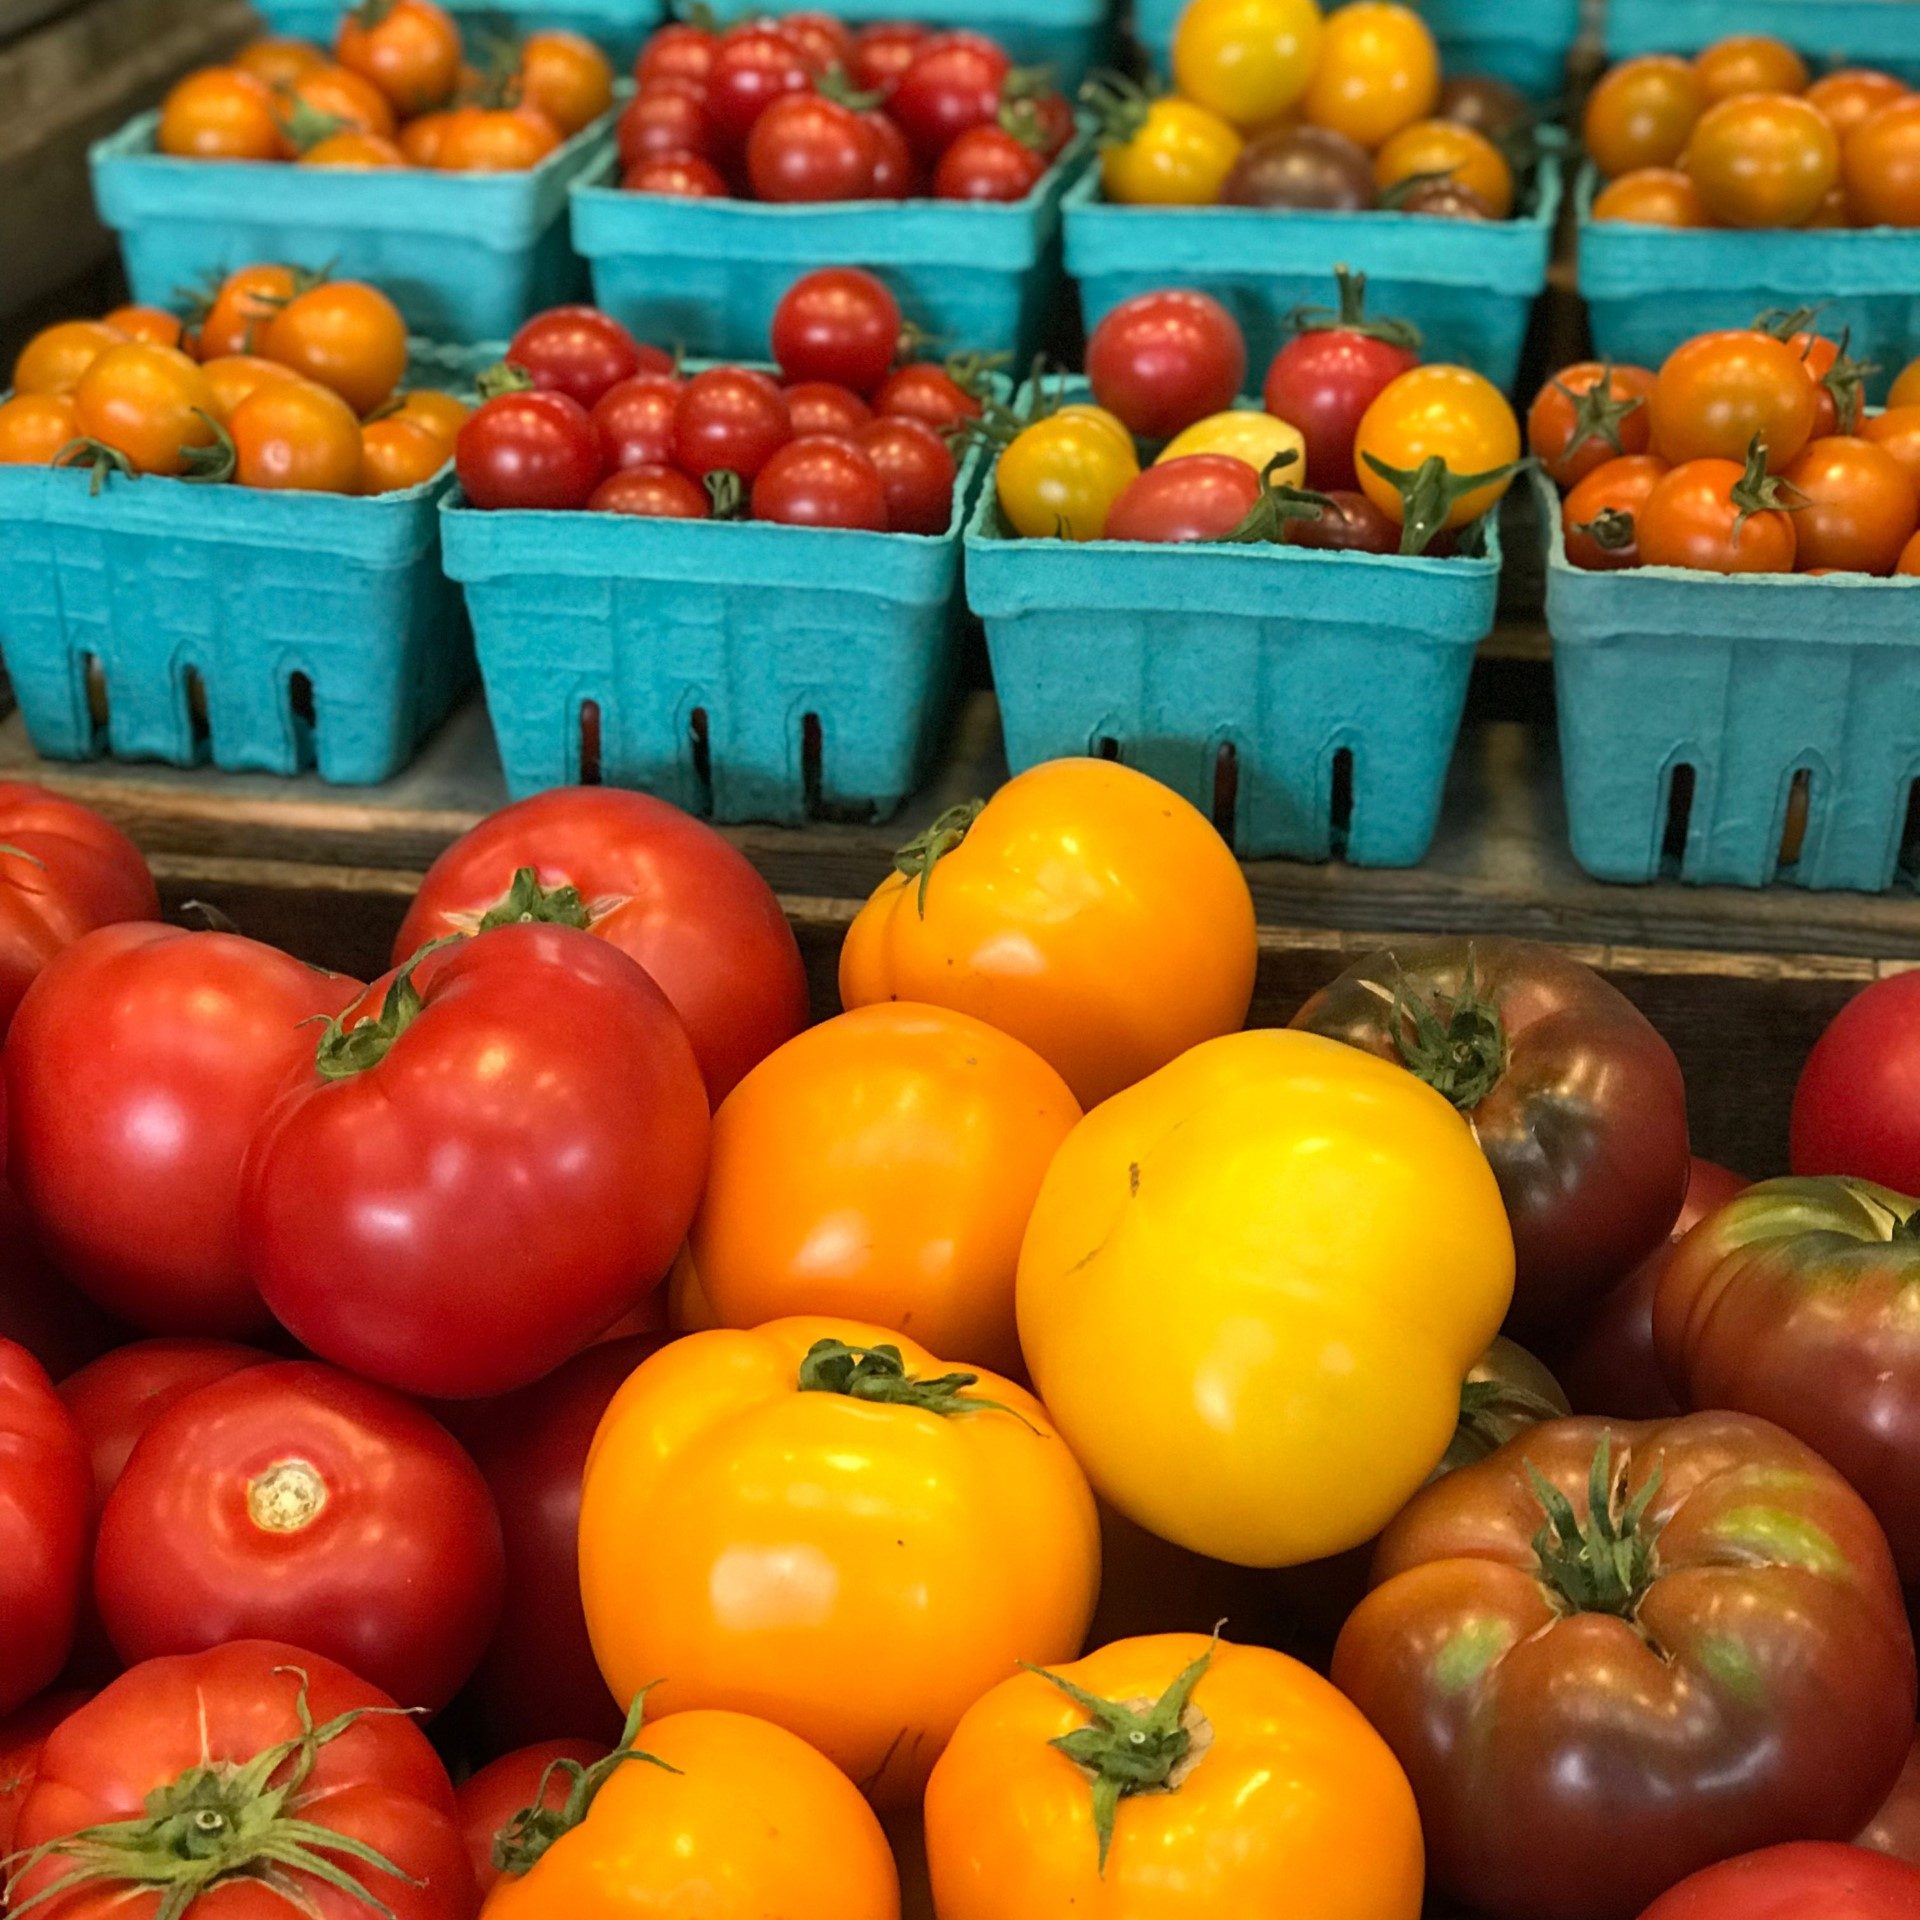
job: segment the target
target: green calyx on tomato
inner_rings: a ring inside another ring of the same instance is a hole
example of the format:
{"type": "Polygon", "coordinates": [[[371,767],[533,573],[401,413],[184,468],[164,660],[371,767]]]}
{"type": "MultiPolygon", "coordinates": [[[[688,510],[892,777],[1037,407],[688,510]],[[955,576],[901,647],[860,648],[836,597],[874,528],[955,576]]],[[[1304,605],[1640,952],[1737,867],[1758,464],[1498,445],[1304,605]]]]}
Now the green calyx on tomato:
{"type": "Polygon", "coordinates": [[[1080,89],[1080,100],[1094,116],[1097,143],[1103,148],[1123,146],[1133,140],[1146,127],[1154,97],[1134,80],[1115,72],[1107,71],[1092,75],[1080,89]]]}
{"type": "Polygon", "coordinates": [[[910,1407],[950,1418],[978,1412],[1003,1412],[1031,1426],[1015,1409],[968,1392],[980,1379],[976,1373],[958,1371],[935,1377],[917,1378],[907,1373],[901,1350],[888,1344],[864,1349],[830,1338],[817,1341],[804,1357],[798,1375],[799,1391],[833,1393],[865,1402],[910,1407]]]}
{"type": "Polygon", "coordinates": [[[227,484],[233,480],[238,468],[238,455],[232,436],[225,423],[203,409],[195,408],[194,413],[213,433],[212,443],[182,448],[180,478],[184,481],[201,484],[227,484]]]}
{"type": "Polygon", "coordinates": [[[1750,442],[1745,471],[1729,492],[1729,501],[1738,509],[1734,530],[1736,534],[1757,514],[1771,511],[1790,512],[1802,510],[1809,503],[1792,484],[1768,473],[1768,448],[1763,435],[1756,434],[1750,442]]]}
{"type": "Polygon", "coordinates": [[[1614,368],[1610,362],[1604,364],[1601,378],[1578,394],[1556,377],[1548,385],[1567,399],[1573,409],[1572,430],[1560,458],[1565,461],[1593,441],[1603,442],[1615,456],[1625,453],[1620,424],[1647,405],[1641,396],[1616,397],[1613,390],[1614,368]]]}
{"type": "Polygon", "coordinates": [[[933,871],[938,862],[961,845],[984,809],[985,800],[975,799],[946,810],[923,832],[897,851],[893,860],[893,869],[911,881],[917,880],[918,912],[922,920],[926,915],[928,892],[933,871]]]}
{"type": "Polygon", "coordinates": [[[302,1731],[297,1737],[267,1748],[243,1765],[217,1762],[192,1768],[147,1795],[145,1815],[82,1830],[37,1848],[17,1863],[20,1872],[50,1858],[72,1861],[70,1870],[9,1911],[16,1916],[100,1881],[160,1894],[153,1920],[179,1920],[202,1893],[224,1878],[243,1875],[272,1883],[277,1875],[306,1874],[392,1920],[392,1912],[334,1856],[411,1885],[410,1877],[374,1847],[334,1829],[301,1819],[290,1809],[324,1748],[371,1715],[405,1715],[410,1710],[391,1706],[354,1709],[316,1727],[308,1703],[308,1676],[297,1668],[278,1668],[299,1680],[296,1708],[302,1731]]]}
{"type": "MultiPolygon", "coordinates": [[[[1879,371],[1877,364],[1856,360],[1850,354],[1851,327],[1842,327],[1833,361],[1816,383],[1834,399],[1837,432],[1849,436],[1857,432],[1865,404],[1866,378],[1879,371]]],[[[1810,334],[1822,309],[1814,306],[1791,309],[1770,309],[1756,317],[1752,329],[1793,345],[1799,336],[1810,334]]]]}
{"type": "Polygon", "coordinates": [[[748,491],[739,473],[731,469],[721,468],[707,472],[703,483],[714,519],[724,521],[748,518],[749,497],[748,491]]]}
{"type": "Polygon", "coordinates": [[[1478,994],[1473,953],[1470,948],[1459,992],[1454,998],[1429,1001],[1409,991],[1403,977],[1397,978],[1393,996],[1392,1031],[1401,1064],[1463,1112],[1472,1110],[1490,1094],[1508,1068],[1511,1045],[1497,1007],[1478,994]]]}
{"type": "Polygon", "coordinates": [[[1483,488],[1497,484],[1520,472],[1529,462],[1515,461],[1475,474],[1455,475],[1440,454],[1429,455],[1415,470],[1392,467],[1370,451],[1363,455],[1369,468],[1399,491],[1403,504],[1401,556],[1422,556],[1436,535],[1446,526],[1456,503],[1483,488]]]}
{"type": "Polygon", "coordinates": [[[83,436],[71,440],[58,451],[50,464],[57,468],[70,467],[88,469],[91,474],[90,495],[97,498],[109,473],[116,473],[130,481],[140,478],[140,471],[124,453],[100,440],[83,436]]]}
{"type": "Polygon", "coordinates": [[[430,942],[418,951],[395,976],[379,1016],[346,1028],[343,1014],[329,1017],[316,1051],[315,1067],[324,1080],[343,1080],[378,1065],[424,1008],[424,1001],[414,982],[415,971],[429,955],[466,937],[456,934],[430,942]]]}
{"type": "Polygon", "coordinates": [[[540,1779],[532,1801],[493,1836],[492,1862],[501,1873],[520,1877],[529,1872],[554,1843],[584,1823],[602,1786],[624,1765],[637,1760],[677,1775],[681,1770],[636,1745],[643,1725],[649,1686],[635,1695],[617,1749],[590,1767],[568,1757],[549,1762],[540,1779]],[[558,1807],[547,1804],[549,1788],[558,1778],[568,1781],[566,1797],[558,1807]]]}
{"type": "Polygon", "coordinates": [[[1101,1873],[1107,1864],[1120,1802],[1136,1794],[1172,1791],[1201,1755],[1195,1753],[1195,1732],[1205,1724],[1191,1707],[1192,1695],[1212,1664],[1214,1648],[1210,1648],[1180,1673],[1157,1701],[1144,1708],[1102,1698],[1049,1671],[1023,1662],[1024,1667],[1064,1693],[1091,1716],[1091,1723],[1048,1743],[1090,1775],[1101,1873]]]}
{"type": "Polygon", "coordinates": [[[327,140],[349,129],[347,121],[338,116],[326,113],[296,96],[282,95],[275,117],[281,132],[297,154],[304,155],[327,140]]]}
{"type": "Polygon", "coordinates": [[[1337,263],[1334,270],[1338,292],[1338,309],[1304,306],[1292,309],[1284,322],[1293,334],[1339,330],[1375,340],[1417,353],[1422,345],[1422,336],[1415,324],[1400,318],[1370,318],[1365,311],[1366,274],[1337,263]]]}
{"type": "Polygon", "coordinates": [[[1543,1581],[1571,1610],[1631,1617],[1657,1571],[1657,1534],[1646,1526],[1646,1516],[1663,1477],[1657,1468],[1630,1502],[1622,1504],[1626,1481],[1625,1461],[1617,1475],[1612,1468],[1611,1435],[1602,1435],[1594,1453],[1588,1485],[1589,1514],[1584,1526],[1566,1496],[1528,1463],[1528,1478],[1547,1517],[1532,1541],[1543,1581]]]}
{"type": "Polygon", "coordinates": [[[1334,509],[1336,503],[1324,494],[1294,487],[1274,478],[1284,468],[1299,463],[1299,451],[1289,447],[1272,456],[1260,473],[1261,495],[1243,520],[1224,536],[1225,542],[1242,544],[1285,543],[1289,525],[1298,520],[1317,520],[1323,512],[1334,509]]]}
{"type": "Polygon", "coordinates": [[[569,884],[549,889],[541,886],[535,867],[518,868],[506,895],[480,919],[475,931],[482,933],[513,924],[558,924],[584,931],[590,928],[593,920],[576,886],[569,884]]]}
{"type": "Polygon", "coordinates": [[[1619,553],[1633,549],[1638,539],[1637,524],[1633,513],[1614,507],[1606,507],[1590,522],[1576,524],[1570,531],[1588,538],[1604,553],[1619,553]]]}
{"type": "Polygon", "coordinates": [[[477,378],[476,389],[482,400],[491,400],[508,394],[531,391],[535,384],[531,373],[524,367],[512,361],[503,360],[483,370],[477,378]]]}
{"type": "Polygon", "coordinates": [[[1503,1445],[1537,1424],[1566,1417],[1571,1411],[1565,1394],[1546,1367],[1514,1342],[1501,1337],[1475,1367],[1462,1385],[1459,1416],[1453,1440],[1435,1472],[1435,1477],[1490,1457],[1503,1445]]]}

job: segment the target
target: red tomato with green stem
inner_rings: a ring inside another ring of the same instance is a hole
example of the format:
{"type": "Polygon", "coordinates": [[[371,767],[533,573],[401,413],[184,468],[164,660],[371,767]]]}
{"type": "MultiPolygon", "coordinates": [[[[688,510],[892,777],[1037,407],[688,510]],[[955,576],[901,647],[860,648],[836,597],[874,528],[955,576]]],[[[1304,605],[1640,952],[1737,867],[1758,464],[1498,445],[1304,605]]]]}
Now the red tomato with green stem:
{"type": "Polygon", "coordinates": [[[510,342],[505,359],[528,374],[536,390],[562,392],[590,411],[614,387],[640,373],[672,374],[673,357],[655,346],[640,344],[620,322],[590,306],[567,306],[546,311],[525,323],[510,342]]]}
{"type": "Polygon", "coordinates": [[[44,1370],[25,1349],[10,1341],[0,1341],[0,1621],[0,1714],[9,1714],[56,1680],[71,1650],[79,1618],[91,1506],[91,1485],[84,1442],[44,1370]]]}
{"type": "Polygon", "coordinates": [[[1529,452],[1564,492],[1617,459],[1647,454],[1652,436],[1648,403],[1656,377],[1645,368],[1584,361],[1561,371],[1543,386],[1529,411],[1527,422],[1529,452]]]}
{"type": "Polygon", "coordinates": [[[1920,973],[1898,973],[1873,983],[1850,999],[1823,1032],[1808,1057],[1795,1090],[1791,1120],[1790,1163],[1795,1175],[1847,1175],[1907,1193],[1920,1193],[1920,973]]]}
{"type": "Polygon", "coordinates": [[[151,1920],[169,1899],[177,1910],[203,1903],[233,1920],[273,1920],[292,1903],[315,1920],[362,1920],[375,1904],[397,1920],[471,1920],[478,1901],[445,1768],[418,1727],[385,1696],[334,1661],[283,1643],[254,1640],[146,1663],[126,1674],[60,1723],[41,1750],[36,1781],[19,1813],[14,1842],[21,1855],[10,1896],[53,1920],[151,1920]],[[174,1840],[187,1824],[222,1843],[217,1851],[174,1840]]]}
{"type": "Polygon", "coordinates": [[[1232,407],[1245,379],[1247,358],[1244,335],[1228,310],[1209,295],[1182,288],[1137,295],[1112,308],[1094,328],[1087,345],[1086,367],[1095,400],[1141,439],[1166,440],[1200,419],[1232,407]]]}
{"type": "Polygon", "coordinates": [[[709,1125],[706,1090],[685,1028],[654,981],[612,943],[562,924],[508,924],[422,953],[335,1019],[255,1134],[242,1177],[241,1243],[264,1300],[298,1341],[322,1358],[409,1393],[451,1399],[487,1397],[530,1383],[590,1343],[662,1282],[692,1218],[705,1170],[709,1125]]]}
{"type": "Polygon", "coordinates": [[[686,1029],[714,1106],[761,1060],[806,1026],[809,1015],[808,981],[797,942],[774,892],[747,859],[713,829],[665,801],[637,792],[594,787],[551,790],[501,809],[457,840],[431,867],[395,941],[397,966],[430,941],[528,918],[581,928],[627,953],[667,997],[686,1029]]]}
{"type": "Polygon", "coordinates": [[[886,491],[876,466],[858,446],[839,438],[816,435],[787,442],[771,456],[752,484],[752,514],[755,519],[790,525],[887,532],[886,491]]]}
{"type": "Polygon", "coordinates": [[[1585,570],[1621,570],[1641,565],[1639,521],[1653,490],[1671,469],[1657,455],[1628,455],[1596,468],[1569,491],[1560,510],[1568,563],[1585,570]]]}
{"type": "Polygon", "coordinates": [[[773,357],[788,382],[824,381],[844,386],[863,396],[873,395],[886,381],[899,349],[904,323],[896,297],[878,277],[861,268],[825,268],[804,275],[789,288],[778,303],[770,326],[773,357]]]}
{"type": "Polygon", "coordinates": [[[486,400],[460,428],[455,447],[456,473],[468,503],[482,509],[576,510],[584,506],[604,475],[600,442],[589,413],[569,396],[556,392],[519,391],[486,400]]]}
{"type": "Polygon", "coordinates": [[[571,1768],[588,1768],[607,1757],[612,1745],[560,1737],[506,1753],[478,1771],[456,1789],[457,1816],[477,1884],[484,1899],[504,1872],[494,1861],[497,1836],[517,1823],[524,1811],[537,1806],[557,1812],[564,1808],[577,1775],[571,1768]]]}
{"type": "Polygon", "coordinates": [[[887,108],[923,164],[933,165],[962,134],[997,120],[1012,63],[1004,48],[981,34],[960,29],[933,34],[922,42],[892,91],[887,108]]]}
{"type": "Polygon", "coordinates": [[[1266,490],[1260,476],[1244,461],[1221,455],[1197,454],[1151,465],[1127,485],[1111,507],[1103,537],[1112,540],[1158,543],[1226,541],[1249,521],[1266,490]]]}
{"type": "Polygon", "coordinates": [[[273,948],[233,934],[132,923],[89,934],[43,974],[15,1022],[7,1050],[11,1180],[59,1268],[111,1312],[151,1333],[237,1337],[259,1334],[272,1325],[240,1250],[237,1217],[241,1162],[278,1088],[311,1051],[318,1022],[340,1012],[360,990],[357,982],[310,967],[273,948]]]}
{"type": "Polygon", "coordinates": [[[873,420],[857,432],[858,443],[880,476],[885,498],[887,523],[891,531],[927,535],[943,534],[951,521],[957,469],[954,455],[940,434],[920,420],[904,415],[873,420]]]}
{"type": "Polygon", "coordinates": [[[1800,1842],[1765,1849],[1706,1868],[1665,1893],[1645,1910],[1640,1920],[1815,1920],[1907,1920],[1920,1910],[1920,1868],[1848,1845],[1800,1842]]]}
{"type": "Polygon", "coordinates": [[[792,428],[784,394],[767,379],[741,367],[723,366],[696,373],[682,388],[676,411],[674,453],[675,464],[697,480],[719,471],[731,472],[750,485],[774,454],[791,440],[792,428]]]}

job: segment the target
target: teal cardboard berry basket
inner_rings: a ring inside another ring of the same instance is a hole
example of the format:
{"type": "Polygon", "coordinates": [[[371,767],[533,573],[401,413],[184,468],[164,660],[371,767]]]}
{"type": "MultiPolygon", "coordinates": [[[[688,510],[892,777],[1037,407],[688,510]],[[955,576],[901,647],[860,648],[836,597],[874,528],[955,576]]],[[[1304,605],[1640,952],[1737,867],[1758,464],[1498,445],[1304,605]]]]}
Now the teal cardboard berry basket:
{"type": "MultiPolygon", "coordinates": [[[[622,69],[632,63],[645,39],[665,17],[661,0],[517,0],[441,0],[470,36],[519,36],[541,27],[575,30],[602,46],[622,69]]],[[[255,8],[274,34],[331,45],[351,0],[254,0],[255,8]]]]}

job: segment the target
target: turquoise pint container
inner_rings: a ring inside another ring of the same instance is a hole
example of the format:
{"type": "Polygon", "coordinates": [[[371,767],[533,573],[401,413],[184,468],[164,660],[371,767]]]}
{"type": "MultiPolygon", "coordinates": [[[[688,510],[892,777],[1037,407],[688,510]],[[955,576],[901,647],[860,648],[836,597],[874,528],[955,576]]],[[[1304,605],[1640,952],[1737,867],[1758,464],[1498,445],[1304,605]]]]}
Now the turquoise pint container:
{"type": "MultiPolygon", "coordinates": [[[[521,35],[541,27],[577,30],[603,47],[622,69],[630,66],[644,41],[665,16],[659,0],[541,0],[439,0],[470,34],[521,35]]],[[[254,0],[255,8],[273,33],[331,45],[348,0],[254,0]]]]}

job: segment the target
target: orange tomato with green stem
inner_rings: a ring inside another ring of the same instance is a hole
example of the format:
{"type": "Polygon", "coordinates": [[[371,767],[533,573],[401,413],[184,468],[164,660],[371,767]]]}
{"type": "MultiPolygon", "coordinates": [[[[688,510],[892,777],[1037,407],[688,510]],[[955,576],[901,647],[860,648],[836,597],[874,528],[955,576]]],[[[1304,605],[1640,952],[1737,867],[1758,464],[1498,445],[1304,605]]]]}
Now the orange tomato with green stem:
{"type": "Polygon", "coordinates": [[[340,64],[381,90],[400,116],[411,117],[445,106],[457,87],[463,55],[459,28],[449,13],[431,0],[360,0],[342,17],[335,43],[335,56],[340,64]]]}
{"type": "Polygon", "coordinates": [[[1568,492],[1562,508],[1563,537],[1569,564],[1587,570],[1617,570],[1640,566],[1639,519],[1654,488],[1669,470],[1667,463],[1653,455],[1641,454],[1611,461],[1587,475],[1568,492]]]}
{"type": "Polygon", "coordinates": [[[1646,368],[1588,361],[1564,369],[1543,386],[1528,413],[1527,428],[1529,450],[1544,472],[1564,491],[1575,486],[1593,472],[1619,458],[1647,453],[1652,435],[1647,403],[1656,379],[1646,368]]]}
{"type": "Polygon", "coordinates": [[[73,392],[76,423],[89,450],[78,457],[130,473],[176,475],[185,471],[196,449],[211,447],[216,437],[214,393],[201,370],[187,355],[172,349],[129,342],[109,349],[90,365],[73,392]]]}
{"type": "Polygon", "coordinates": [[[1790,501],[1779,479],[1769,474],[1766,444],[1756,438],[1745,465],[1720,458],[1695,458],[1675,466],[1656,483],[1637,519],[1641,562],[1723,574],[1786,573],[1794,570],[1798,547],[1790,501]]]}
{"type": "Polygon", "coordinates": [[[1520,429],[1510,405],[1497,388],[1479,374],[1458,366],[1429,364],[1400,375],[1376,397],[1363,416],[1355,438],[1355,464],[1363,493],[1403,530],[1402,553],[1421,554],[1442,528],[1464,528],[1496,506],[1509,488],[1521,457],[1520,429]]]}

